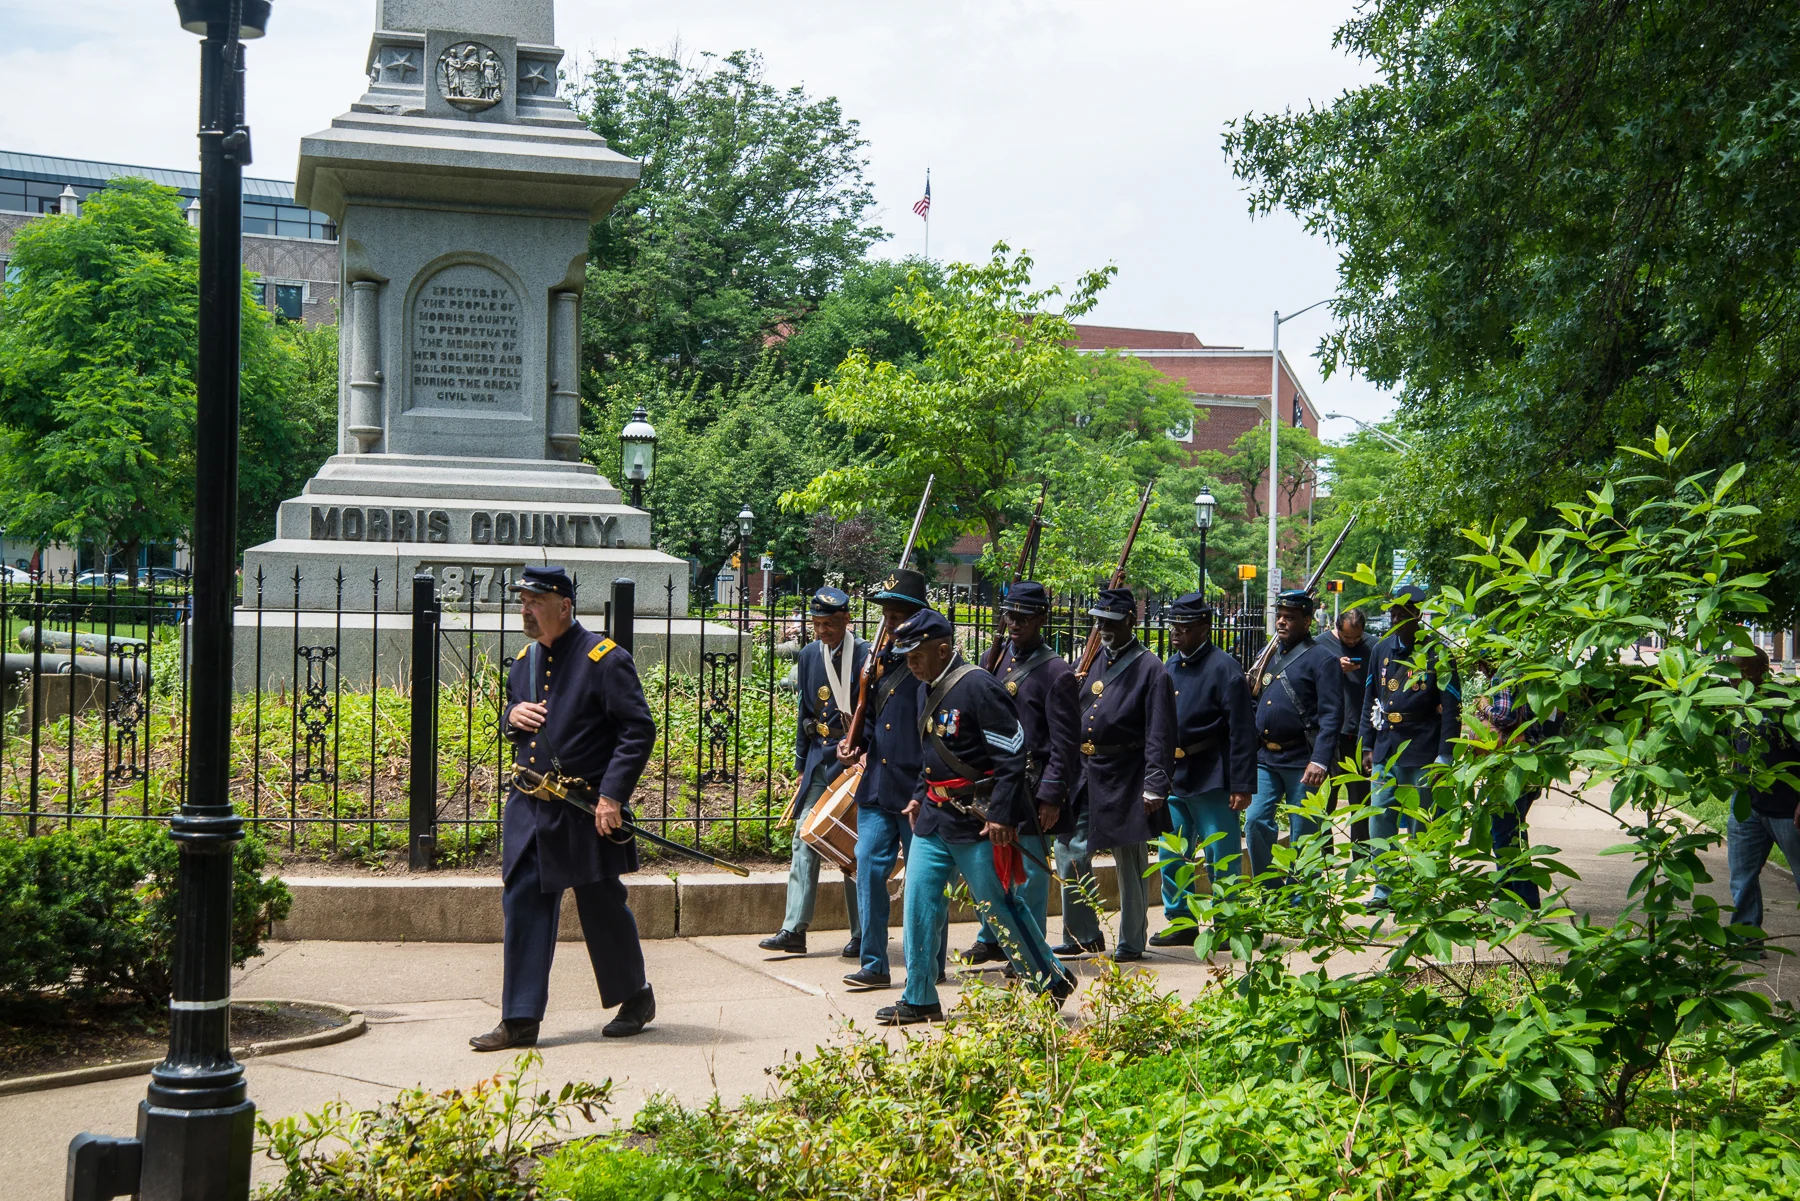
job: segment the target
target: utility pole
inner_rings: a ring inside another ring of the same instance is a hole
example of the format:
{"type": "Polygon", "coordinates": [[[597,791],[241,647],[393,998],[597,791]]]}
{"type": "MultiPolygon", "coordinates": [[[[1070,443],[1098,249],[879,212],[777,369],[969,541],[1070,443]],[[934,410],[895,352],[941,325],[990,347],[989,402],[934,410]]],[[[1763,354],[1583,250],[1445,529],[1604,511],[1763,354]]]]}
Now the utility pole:
{"type": "Polygon", "coordinates": [[[1278,545],[1278,494],[1281,362],[1279,343],[1281,325],[1336,298],[1327,298],[1284,317],[1279,310],[1274,310],[1272,328],[1268,489],[1267,570],[1265,617],[1265,631],[1268,637],[1274,637],[1275,602],[1279,586],[1278,545]]]}

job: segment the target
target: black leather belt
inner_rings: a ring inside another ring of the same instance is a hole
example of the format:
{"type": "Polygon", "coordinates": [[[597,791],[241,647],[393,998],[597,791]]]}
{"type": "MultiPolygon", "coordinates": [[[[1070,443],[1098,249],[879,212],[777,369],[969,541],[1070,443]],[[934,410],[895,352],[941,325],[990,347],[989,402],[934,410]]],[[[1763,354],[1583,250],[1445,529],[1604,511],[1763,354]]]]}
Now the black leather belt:
{"type": "Polygon", "coordinates": [[[1086,756],[1108,755],[1140,750],[1144,747],[1145,743],[1141,741],[1119,744],[1096,744],[1089,741],[1082,743],[1080,749],[1082,754],[1086,756]]]}
{"type": "Polygon", "coordinates": [[[1173,757],[1178,760],[1215,748],[1219,743],[1219,736],[1215,735],[1191,744],[1177,747],[1174,751],[1173,757]]]}

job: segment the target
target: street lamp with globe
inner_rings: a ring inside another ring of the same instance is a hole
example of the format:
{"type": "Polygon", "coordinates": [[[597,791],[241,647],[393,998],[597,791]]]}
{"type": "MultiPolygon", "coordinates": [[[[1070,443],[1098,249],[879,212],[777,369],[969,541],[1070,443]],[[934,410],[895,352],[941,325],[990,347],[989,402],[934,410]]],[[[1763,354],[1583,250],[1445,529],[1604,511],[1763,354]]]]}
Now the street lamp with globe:
{"type": "Polygon", "coordinates": [[[634,410],[629,421],[620,432],[623,474],[631,486],[631,506],[640,510],[643,506],[643,491],[650,479],[653,468],[657,437],[657,432],[647,419],[647,410],[640,404],[634,410]]]}
{"type": "Polygon", "coordinates": [[[737,516],[737,521],[739,536],[737,557],[738,561],[737,584],[740,611],[747,621],[747,582],[749,574],[747,554],[748,540],[753,531],[755,515],[746,501],[737,516]]]}
{"type": "Polygon", "coordinates": [[[1200,590],[1204,599],[1207,585],[1206,565],[1208,533],[1213,523],[1216,505],[1216,501],[1209,489],[1203,489],[1194,499],[1194,522],[1201,535],[1200,574],[1200,590]]]}

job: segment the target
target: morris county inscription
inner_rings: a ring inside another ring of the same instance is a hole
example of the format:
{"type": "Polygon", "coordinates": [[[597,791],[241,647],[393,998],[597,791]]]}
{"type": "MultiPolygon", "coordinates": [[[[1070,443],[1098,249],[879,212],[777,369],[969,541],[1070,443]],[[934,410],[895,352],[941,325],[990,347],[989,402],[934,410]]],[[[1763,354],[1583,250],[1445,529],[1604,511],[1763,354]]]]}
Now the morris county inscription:
{"type": "Polygon", "coordinates": [[[452,543],[586,547],[607,547],[615,545],[616,516],[504,510],[458,510],[356,506],[315,506],[310,507],[310,536],[311,540],[452,543]]]}
{"type": "Polygon", "coordinates": [[[475,264],[457,264],[439,271],[416,293],[412,316],[412,405],[418,407],[486,410],[520,408],[522,377],[520,300],[504,279],[491,269],[475,264]]]}

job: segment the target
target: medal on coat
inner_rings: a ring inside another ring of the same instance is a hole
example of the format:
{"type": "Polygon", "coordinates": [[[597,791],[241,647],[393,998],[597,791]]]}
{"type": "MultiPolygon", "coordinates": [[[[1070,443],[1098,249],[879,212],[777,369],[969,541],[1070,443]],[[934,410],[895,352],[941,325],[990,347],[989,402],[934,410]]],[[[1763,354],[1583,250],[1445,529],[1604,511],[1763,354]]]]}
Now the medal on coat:
{"type": "Polygon", "coordinates": [[[830,688],[826,685],[821,685],[817,691],[817,697],[821,702],[828,700],[830,695],[830,688]]]}
{"type": "Polygon", "coordinates": [[[1104,687],[1104,680],[1095,680],[1091,686],[1091,691],[1094,696],[1098,697],[1103,693],[1104,687]]]}
{"type": "Polygon", "coordinates": [[[1387,687],[1389,691],[1398,691],[1402,683],[1399,678],[1397,676],[1388,678],[1387,687]]]}

